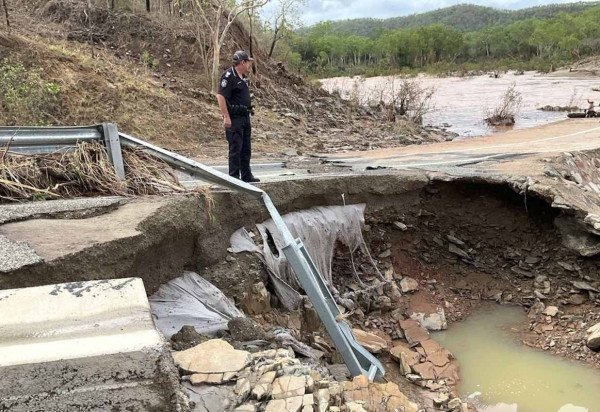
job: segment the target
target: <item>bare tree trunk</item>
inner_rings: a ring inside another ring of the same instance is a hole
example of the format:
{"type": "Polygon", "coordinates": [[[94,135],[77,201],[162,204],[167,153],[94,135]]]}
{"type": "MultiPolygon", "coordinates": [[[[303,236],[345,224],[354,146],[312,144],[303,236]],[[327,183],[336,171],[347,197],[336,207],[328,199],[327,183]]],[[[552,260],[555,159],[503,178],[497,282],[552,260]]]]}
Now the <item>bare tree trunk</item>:
{"type": "Polygon", "coordinates": [[[2,0],[5,14],[5,18],[8,31],[10,32],[11,28],[10,24],[9,13],[7,4],[7,0],[2,0]]]}
{"type": "Polygon", "coordinates": [[[271,43],[269,52],[268,57],[271,58],[273,54],[278,38],[278,34],[280,27],[276,27],[274,31],[274,33],[273,38],[271,43]]]}

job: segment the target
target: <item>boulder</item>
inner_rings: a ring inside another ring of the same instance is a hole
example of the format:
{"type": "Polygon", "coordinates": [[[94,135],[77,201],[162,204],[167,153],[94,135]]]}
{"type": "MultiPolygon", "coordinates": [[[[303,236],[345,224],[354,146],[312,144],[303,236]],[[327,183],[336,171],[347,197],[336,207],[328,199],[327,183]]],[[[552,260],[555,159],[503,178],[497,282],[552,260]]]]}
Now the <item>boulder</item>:
{"type": "MultiPolygon", "coordinates": [[[[283,376],[274,380],[273,385],[272,393],[271,395],[273,399],[281,399],[295,397],[300,397],[301,401],[305,393],[307,380],[305,376],[283,376]]],[[[299,405],[302,406],[302,400],[299,405]]]]}
{"type": "Polygon", "coordinates": [[[296,396],[283,399],[276,399],[272,400],[268,403],[266,407],[265,412],[298,412],[302,409],[303,401],[303,396],[296,396]]]}

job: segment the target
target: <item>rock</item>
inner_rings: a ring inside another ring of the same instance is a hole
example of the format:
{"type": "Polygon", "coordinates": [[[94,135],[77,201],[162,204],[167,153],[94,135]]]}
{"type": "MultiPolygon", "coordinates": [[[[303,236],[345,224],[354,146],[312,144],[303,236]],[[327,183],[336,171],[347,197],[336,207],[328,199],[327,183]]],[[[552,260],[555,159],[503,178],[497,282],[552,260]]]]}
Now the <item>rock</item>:
{"type": "Polygon", "coordinates": [[[445,393],[439,393],[433,400],[434,405],[438,407],[440,407],[446,404],[449,400],[449,396],[445,393]]]}
{"type": "Polygon", "coordinates": [[[448,385],[452,385],[456,384],[459,380],[458,367],[455,363],[450,363],[443,367],[435,367],[434,370],[437,379],[444,379],[448,385]]]}
{"type": "Polygon", "coordinates": [[[596,292],[599,292],[598,289],[594,288],[593,286],[586,282],[580,281],[573,281],[572,283],[575,288],[580,290],[596,292]]]}
{"type": "Polygon", "coordinates": [[[400,324],[404,332],[405,336],[410,345],[429,339],[429,334],[426,329],[420,326],[420,324],[416,321],[411,319],[409,320],[401,321],[400,324]]]}
{"type": "Polygon", "coordinates": [[[232,318],[228,323],[228,328],[233,339],[240,342],[260,340],[268,340],[268,334],[256,322],[249,318],[243,317],[232,318]]]}
{"type": "Polygon", "coordinates": [[[462,403],[460,399],[461,398],[452,398],[447,404],[447,406],[450,411],[459,410],[461,409],[462,403]]]}
{"type": "MultiPolygon", "coordinates": [[[[275,399],[281,399],[293,397],[300,397],[301,401],[304,394],[305,394],[306,378],[305,376],[283,376],[276,379],[273,383],[272,398],[275,399]]],[[[302,400],[299,405],[302,406],[302,400]]]]}
{"type": "Polygon", "coordinates": [[[414,371],[419,374],[422,378],[427,380],[429,379],[434,380],[436,379],[435,370],[435,366],[430,362],[424,362],[413,367],[414,371]]]}
{"type": "Polygon", "coordinates": [[[401,354],[404,354],[408,363],[411,367],[419,362],[420,357],[419,354],[408,347],[402,344],[398,344],[400,345],[395,346],[390,350],[390,354],[395,361],[400,361],[401,354]]]}
{"type": "Polygon", "coordinates": [[[530,317],[536,316],[540,314],[545,310],[545,306],[544,303],[543,303],[538,300],[531,306],[528,313],[530,317]]]}
{"type": "Polygon", "coordinates": [[[450,243],[449,246],[449,251],[454,254],[466,260],[470,260],[471,259],[467,252],[466,252],[458,247],[453,243],[450,243]]]}
{"type": "Polygon", "coordinates": [[[194,374],[190,376],[190,381],[193,385],[206,384],[220,384],[230,380],[236,376],[229,375],[229,379],[225,379],[223,373],[218,373],[216,374],[194,374]]]}
{"type": "Polygon", "coordinates": [[[438,331],[447,329],[447,323],[444,310],[441,308],[437,308],[437,312],[428,314],[422,313],[411,313],[410,318],[415,320],[419,322],[421,326],[430,331],[438,331]]]}
{"type": "Polygon", "coordinates": [[[346,410],[349,412],[367,412],[367,411],[364,407],[364,402],[349,402],[345,404],[346,410]]]}
{"type": "Polygon", "coordinates": [[[447,236],[446,234],[446,239],[450,242],[460,247],[465,246],[465,242],[452,235],[448,234],[447,236]]]}
{"type": "Polygon", "coordinates": [[[348,380],[351,376],[350,372],[345,364],[331,364],[333,365],[328,365],[327,368],[335,380],[339,381],[343,381],[348,380]]]}
{"type": "Polygon", "coordinates": [[[547,306],[542,313],[545,315],[553,317],[557,315],[559,310],[558,311],[558,307],[554,306],[547,306]]]}
{"type": "Polygon", "coordinates": [[[234,349],[230,344],[221,339],[213,339],[186,350],[173,353],[173,357],[176,364],[184,370],[194,373],[212,374],[230,372],[238,372],[249,364],[251,357],[249,352],[234,349]]]}
{"type": "Polygon", "coordinates": [[[560,261],[556,263],[560,266],[565,270],[569,272],[575,272],[576,270],[575,266],[567,262],[560,261]]]}
{"type": "Polygon", "coordinates": [[[397,221],[396,220],[393,224],[393,226],[397,229],[402,231],[406,231],[408,228],[408,226],[401,222],[397,221]]]}
{"type": "Polygon", "coordinates": [[[533,265],[539,263],[541,259],[539,257],[533,256],[527,256],[524,261],[525,261],[526,264],[533,265]]]}
{"type": "Polygon", "coordinates": [[[270,294],[267,290],[265,286],[262,282],[258,282],[252,286],[249,293],[245,294],[241,302],[241,306],[245,313],[251,315],[255,315],[264,313],[271,312],[270,299],[270,294]]]}
{"type": "Polygon", "coordinates": [[[406,276],[405,275],[400,282],[400,287],[403,293],[413,292],[418,290],[419,286],[418,282],[414,279],[406,276]]]}
{"type": "Polygon", "coordinates": [[[427,361],[431,362],[434,365],[438,367],[442,367],[446,365],[450,362],[449,354],[450,353],[444,350],[442,350],[427,356],[427,361]]]}
{"type": "Polygon", "coordinates": [[[534,283],[534,288],[538,290],[543,294],[549,294],[551,290],[550,282],[547,277],[548,276],[540,275],[535,278],[534,283]]]}
{"type": "Polygon", "coordinates": [[[388,249],[386,250],[377,256],[380,258],[386,258],[390,256],[391,256],[391,251],[392,250],[388,249]]]}
{"type": "Polygon", "coordinates": [[[358,376],[351,381],[343,383],[343,399],[346,403],[355,402],[364,402],[364,409],[368,411],[394,412],[396,411],[413,412],[417,412],[419,409],[418,405],[410,401],[400,390],[397,384],[390,382],[385,384],[373,383],[369,383],[367,378],[363,376],[358,376]]]}
{"type": "Polygon", "coordinates": [[[302,409],[303,401],[303,396],[296,396],[283,399],[276,399],[272,400],[268,403],[266,407],[265,412],[298,412],[302,409]]]}
{"type": "Polygon", "coordinates": [[[316,402],[317,410],[320,412],[324,412],[328,410],[330,399],[330,394],[329,389],[325,388],[317,390],[316,395],[316,402]]]}
{"type": "Polygon", "coordinates": [[[589,348],[595,351],[599,351],[600,349],[600,323],[599,323],[586,330],[590,334],[587,339],[586,343],[588,347],[589,348]]]}
{"type": "Polygon", "coordinates": [[[251,388],[250,382],[248,378],[239,378],[236,383],[234,391],[239,398],[244,399],[250,394],[251,388]]]}
{"type": "Polygon", "coordinates": [[[256,412],[256,405],[250,404],[243,404],[234,409],[234,412],[256,412]]]}
{"type": "Polygon", "coordinates": [[[272,389],[272,383],[275,378],[277,373],[274,371],[270,371],[265,373],[261,376],[259,380],[252,390],[251,393],[254,398],[258,400],[261,400],[271,395],[272,389]]]}
{"type": "Polygon", "coordinates": [[[172,336],[170,340],[172,345],[173,350],[178,351],[182,351],[191,348],[211,339],[209,337],[199,334],[194,327],[190,325],[184,325],[177,333],[172,336]]]}
{"type": "Polygon", "coordinates": [[[380,353],[383,349],[388,349],[388,345],[386,340],[372,333],[366,332],[359,329],[351,329],[359,344],[360,344],[366,348],[369,352],[374,353],[380,353]]]}
{"type": "Polygon", "coordinates": [[[585,296],[581,294],[574,294],[569,297],[568,302],[573,305],[577,305],[576,306],[583,304],[586,300],[586,296],[585,296]]]}

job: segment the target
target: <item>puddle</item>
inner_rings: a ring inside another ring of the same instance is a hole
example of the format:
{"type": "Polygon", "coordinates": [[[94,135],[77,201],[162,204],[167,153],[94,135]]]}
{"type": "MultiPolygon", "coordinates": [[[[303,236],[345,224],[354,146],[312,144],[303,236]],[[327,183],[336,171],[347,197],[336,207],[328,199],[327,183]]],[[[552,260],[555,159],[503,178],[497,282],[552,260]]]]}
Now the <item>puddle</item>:
{"type": "Polygon", "coordinates": [[[461,380],[458,388],[462,396],[467,396],[474,401],[480,411],[491,412],[600,412],[600,372],[567,360],[544,353],[525,346],[518,342],[516,334],[509,331],[527,323],[526,317],[521,308],[494,306],[470,317],[462,323],[453,325],[448,331],[438,333],[433,337],[451,351],[459,361],[461,380]]]}

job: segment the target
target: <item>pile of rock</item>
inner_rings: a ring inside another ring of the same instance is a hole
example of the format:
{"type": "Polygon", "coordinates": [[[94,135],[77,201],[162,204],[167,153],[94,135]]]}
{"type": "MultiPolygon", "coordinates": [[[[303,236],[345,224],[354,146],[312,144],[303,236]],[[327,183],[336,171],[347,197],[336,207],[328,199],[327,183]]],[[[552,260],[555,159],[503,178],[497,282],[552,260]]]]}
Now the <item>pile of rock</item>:
{"type": "Polygon", "coordinates": [[[418,405],[410,401],[394,383],[381,384],[369,383],[363,376],[350,381],[336,382],[328,371],[314,364],[302,364],[291,349],[274,349],[253,353],[236,349],[224,340],[212,339],[187,350],[173,353],[173,357],[180,370],[184,384],[196,406],[197,411],[211,411],[234,410],[240,412],[250,412],[254,411],[277,412],[347,411],[358,412],[370,410],[415,412],[419,409],[418,405]]]}

